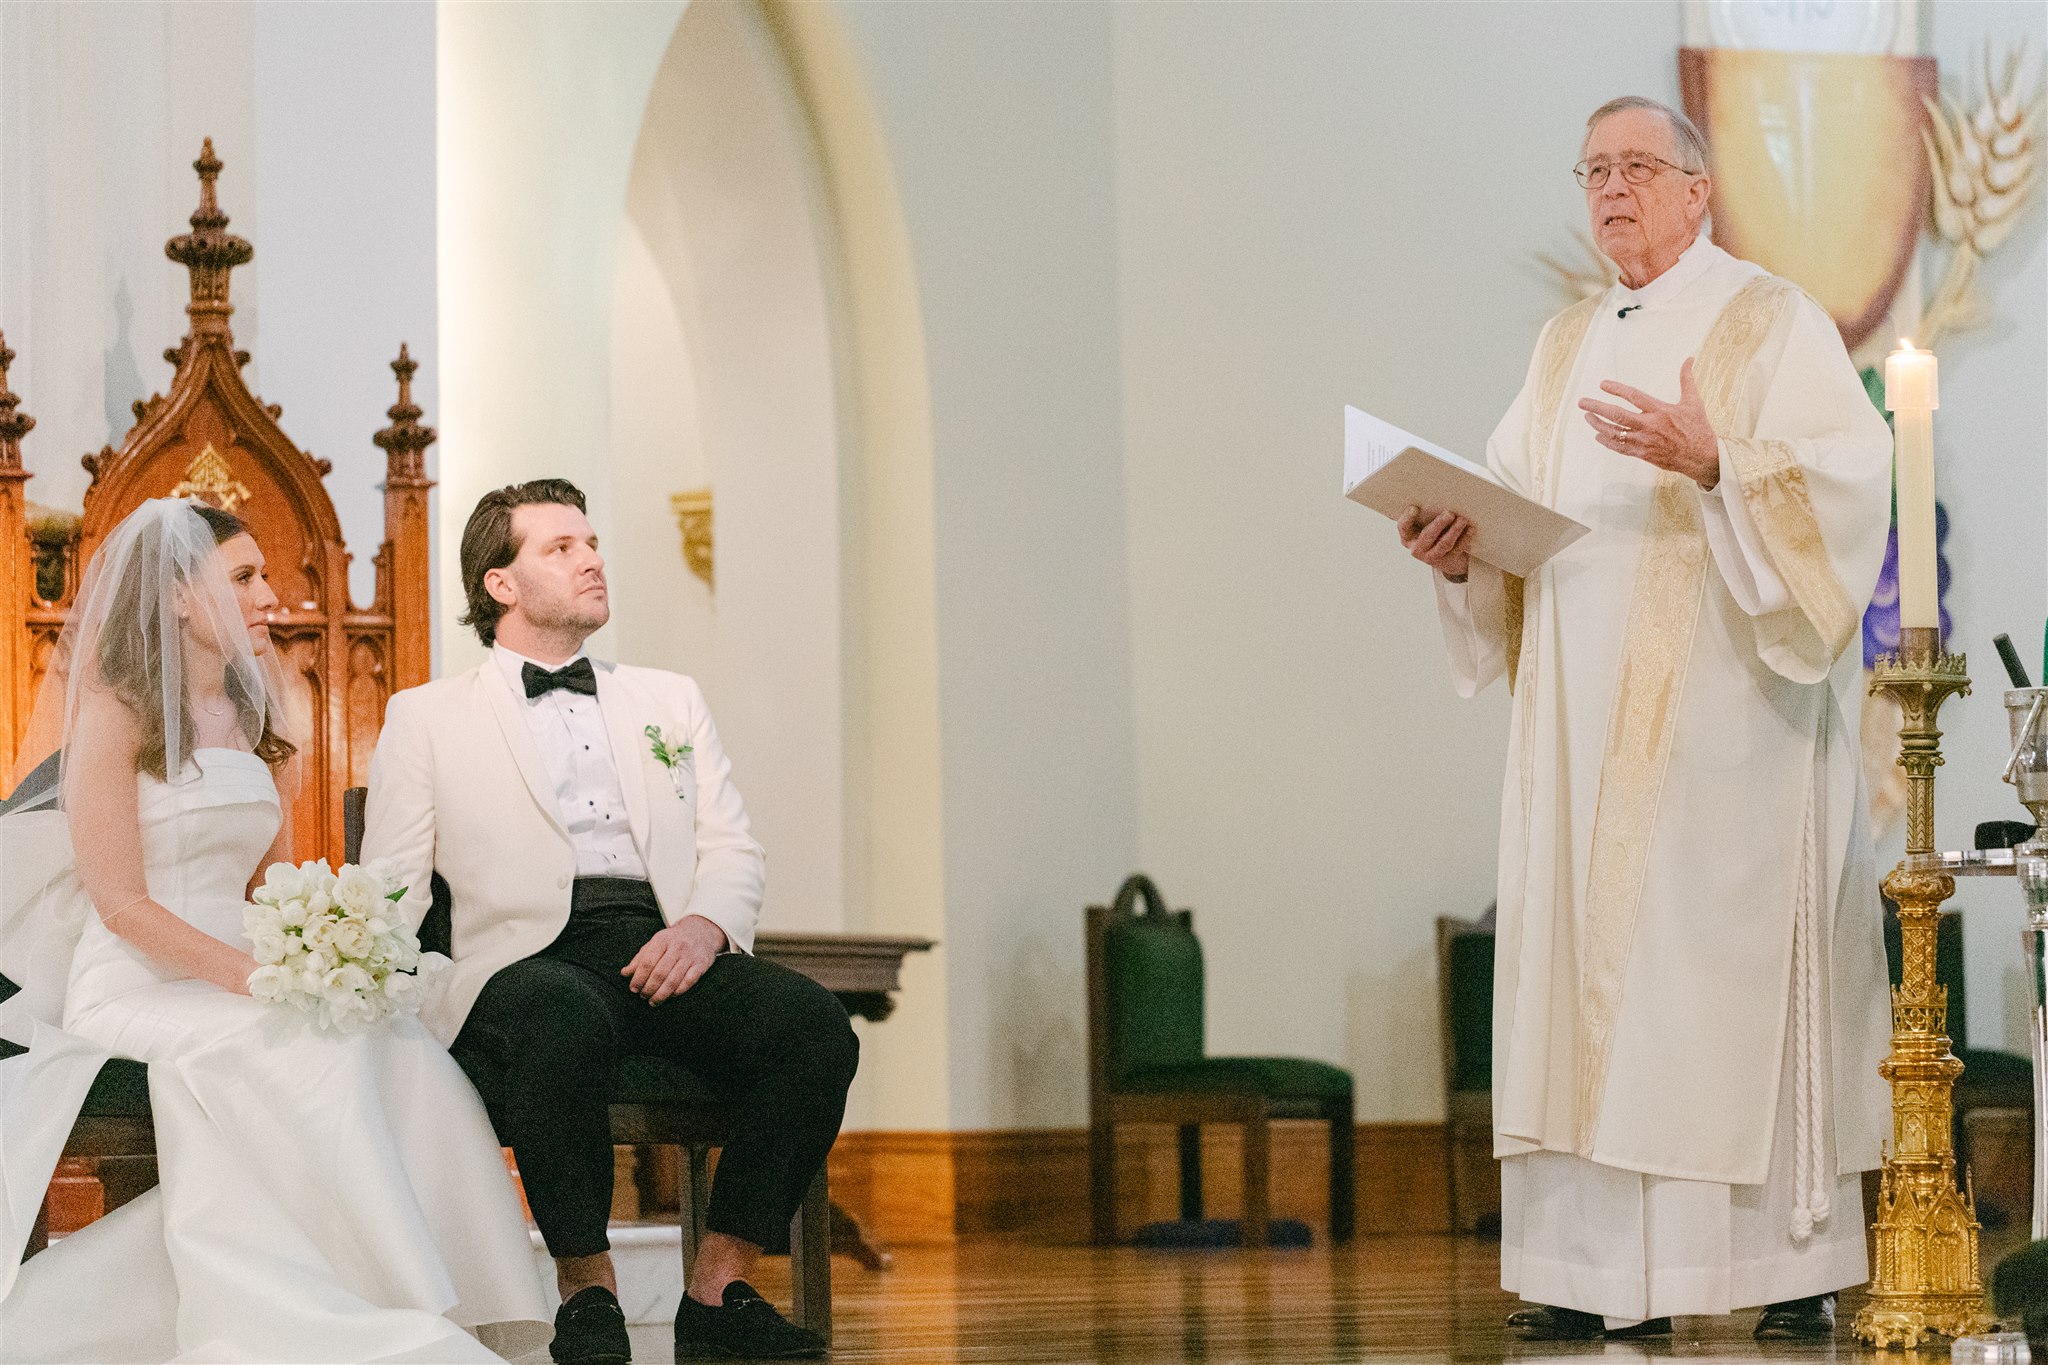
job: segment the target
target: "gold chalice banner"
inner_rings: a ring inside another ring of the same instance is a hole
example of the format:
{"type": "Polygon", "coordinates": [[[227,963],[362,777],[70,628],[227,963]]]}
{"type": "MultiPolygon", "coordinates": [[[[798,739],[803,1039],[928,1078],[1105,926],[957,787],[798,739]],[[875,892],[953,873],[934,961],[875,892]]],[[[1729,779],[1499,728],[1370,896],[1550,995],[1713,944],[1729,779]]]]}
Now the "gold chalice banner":
{"type": "Polygon", "coordinates": [[[1720,49],[1682,48],[1678,57],[1684,107],[1705,134],[1711,148],[1713,240],[1727,251],[1799,284],[1828,309],[1852,350],[1882,323],[1912,260],[1928,209],[1931,182],[1921,132],[1928,119],[1925,102],[1938,92],[1933,58],[1720,49]]]}

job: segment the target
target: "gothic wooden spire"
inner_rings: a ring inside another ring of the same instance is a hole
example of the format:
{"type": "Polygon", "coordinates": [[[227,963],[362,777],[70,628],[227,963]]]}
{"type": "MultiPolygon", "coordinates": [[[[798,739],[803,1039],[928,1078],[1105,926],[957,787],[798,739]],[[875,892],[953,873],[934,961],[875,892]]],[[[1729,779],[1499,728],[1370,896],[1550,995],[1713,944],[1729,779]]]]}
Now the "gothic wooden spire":
{"type": "Polygon", "coordinates": [[[6,346],[4,334],[0,334],[0,471],[17,471],[23,469],[20,445],[21,440],[35,425],[35,419],[18,408],[20,398],[10,390],[7,373],[17,353],[6,346]]]}
{"type": "Polygon", "coordinates": [[[410,358],[408,345],[402,343],[399,357],[390,364],[398,379],[398,402],[386,411],[393,424],[374,434],[373,441],[387,452],[387,482],[424,483],[424,451],[438,439],[435,430],[418,422],[423,410],[412,399],[411,381],[419,366],[410,358]]]}
{"type": "Polygon", "coordinates": [[[228,216],[218,207],[215,183],[224,165],[215,155],[210,137],[204,140],[201,157],[192,164],[200,177],[201,201],[189,220],[193,231],[169,239],[164,250],[170,259],[187,267],[191,275],[191,297],[187,312],[192,319],[194,334],[228,334],[228,318],[233,309],[229,299],[229,274],[234,267],[248,262],[254,254],[250,242],[227,232],[228,216]]]}

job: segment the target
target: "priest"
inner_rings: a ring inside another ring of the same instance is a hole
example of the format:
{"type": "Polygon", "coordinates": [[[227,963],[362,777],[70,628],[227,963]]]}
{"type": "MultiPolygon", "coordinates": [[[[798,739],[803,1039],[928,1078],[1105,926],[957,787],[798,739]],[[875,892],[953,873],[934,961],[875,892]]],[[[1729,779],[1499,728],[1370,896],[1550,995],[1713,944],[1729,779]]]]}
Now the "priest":
{"type": "Polygon", "coordinates": [[[1595,242],[1619,270],[1619,283],[1552,318],[1542,332],[1523,387],[1487,444],[1488,466],[1504,484],[1589,526],[1589,533],[1522,581],[1468,556],[1474,528],[1455,514],[1403,518],[1402,543],[1432,570],[1459,694],[1505,677],[1513,700],[1500,838],[1493,1089],[1496,1154],[1503,1160],[1503,1285],[1529,1302],[1508,1324],[1532,1340],[1652,1336],[1670,1331],[1670,1318],[1763,1306],[1759,1338],[1827,1337],[1837,1291],[1868,1278],[1858,1174],[1879,1164],[1887,1101],[1878,1072],[1890,1027],[1878,888],[1859,764],[1860,620],[1886,552],[1892,444],[1826,312],[1794,285],[1719,250],[1702,231],[1710,197],[1705,141],[1680,112],[1631,96],[1606,103],[1589,118],[1577,168],[1595,242]]]}

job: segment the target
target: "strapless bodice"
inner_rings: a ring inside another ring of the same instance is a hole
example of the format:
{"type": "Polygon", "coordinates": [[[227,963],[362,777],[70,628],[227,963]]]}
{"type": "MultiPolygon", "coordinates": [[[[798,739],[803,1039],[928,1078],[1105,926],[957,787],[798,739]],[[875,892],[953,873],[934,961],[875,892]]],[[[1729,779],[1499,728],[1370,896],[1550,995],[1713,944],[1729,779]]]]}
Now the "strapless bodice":
{"type": "MultiPolygon", "coordinates": [[[[142,835],[145,875],[152,899],[211,936],[246,948],[241,916],[246,889],[281,826],[281,804],[268,764],[249,751],[210,748],[198,750],[176,783],[138,774],[138,817],[142,835]]],[[[87,913],[83,923],[66,996],[66,1017],[135,987],[174,979],[171,975],[106,928],[97,914],[87,913]]]]}

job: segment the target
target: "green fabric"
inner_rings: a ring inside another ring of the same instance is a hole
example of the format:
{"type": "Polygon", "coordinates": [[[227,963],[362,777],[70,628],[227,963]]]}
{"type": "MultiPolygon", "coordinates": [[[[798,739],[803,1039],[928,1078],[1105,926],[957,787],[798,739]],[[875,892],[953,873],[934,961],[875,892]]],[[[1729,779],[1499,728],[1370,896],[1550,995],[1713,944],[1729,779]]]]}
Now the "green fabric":
{"type": "Polygon", "coordinates": [[[1111,1083],[1121,1088],[1139,1069],[1199,1062],[1205,1051],[1204,1016],[1204,970],[1200,942],[1181,917],[1148,915],[1121,919],[1112,924],[1106,936],[1105,961],[1108,990],[1111,1083]]]}
{"type": "Polygon", "coordinates": [[[2028,1058],[2012,1053],[1956,1047],[1952,1050],[1964,1064],[1965,1072],[1957,1081],[1958,1093],[1967,1092],[1981,1104],[1991,1102],[1987,1097],[2002,1095],[2009,1097],[2010,1107],[2031,1108],[2032,1066],[2028,1058]]]}
{"type": "Polygon", "coordinates": [[[1214,1057],[1192,1062],[1136,1068],[1123,1087],[1126,1091],[1149,1093],[1194,1091],[1216,1093],[1256,1093],[1273,1099],[1339,1099],[1351,1095],[1353,1087],[1351,1073],[1337,1066],[1309,1059],[1260,1057],[1214,1057]]]}
{"type": "Polygon", "coordinates": [[[2002,1314],[2025,1317],[2030,1334],[2038,1338],[2048,1331],[2048,1240],[2041,1240],[2008,1255],[1997,1267],[1993,1277],[1993,1297],[1997,1311],[2002,1314]]]}
{"type": "Polygon", "coordinates": [[[1455,1092],[1490,1092],[1495,935],[1490,931],[1474,931],[1457,935],[1449,941],[1449,969],[1450,1024],[1455,1061],[1452,1088],[1455,1092]]]}
{"type": "Polygon", "coordinates": [[[151,1114],[146,1065],[130,1059],[114,1058],[104,1064],[84,1099],[80,1111],[82,1115],[94,1117],[149,1118],[151,1114]]]}

